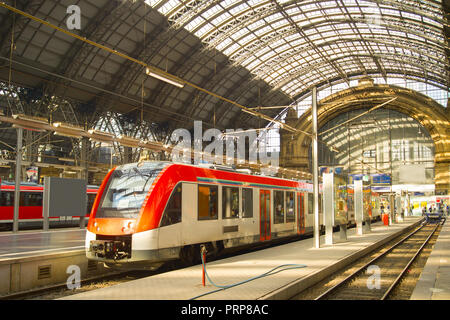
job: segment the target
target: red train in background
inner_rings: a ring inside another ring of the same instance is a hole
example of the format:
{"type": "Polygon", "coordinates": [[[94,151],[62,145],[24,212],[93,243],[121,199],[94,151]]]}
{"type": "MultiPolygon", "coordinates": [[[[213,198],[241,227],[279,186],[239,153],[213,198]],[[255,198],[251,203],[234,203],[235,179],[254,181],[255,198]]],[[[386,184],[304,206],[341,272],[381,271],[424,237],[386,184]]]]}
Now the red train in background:
{"type": "MultiPolygon", "coordinates": [[[[43,194],[43,186],[35,183],[29,183],[23,182],[20,186],[20,196],[19,219],[20,228],[35,228],[42,227],[43,221],[43,210],[42,206],[43,194]]],[[[15,183],[2,181],[0,185],[0,230],[11,230],[12,228],[14,211],[15,183]]],[[[79,226],[79,216],[67,217],[50,217],[49,220],[50,227],[79,226]]],[[[98,190],[98,186],[93,186],[89,185],[87,188],[87,196],[88,200],[86,217],[88,217],[96,196],[98,190]]]]}

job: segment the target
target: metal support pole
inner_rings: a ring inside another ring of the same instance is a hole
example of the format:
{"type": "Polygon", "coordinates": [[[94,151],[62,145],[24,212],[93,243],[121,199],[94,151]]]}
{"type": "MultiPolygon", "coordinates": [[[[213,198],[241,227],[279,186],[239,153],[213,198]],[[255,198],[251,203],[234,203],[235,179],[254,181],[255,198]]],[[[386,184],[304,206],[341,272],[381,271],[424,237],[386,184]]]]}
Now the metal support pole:
{"type": "Polygon", "coordinates": [[[17,128],[17,142],[16,163],[15,182],[14,205],[13,228],[13,233],[17,233],[19,228],[19,216],[20,194],[20,186],[22,174],[22,146],[23,132],[23,128],[17,128]]]}
{"type": "Polygon", "coordinates": [[[320,248],[320,231],[319,208],[319,191],[318,168],[318,127],[317,104],[317,88],[313,86],[312,93],[312,126],[313,130],[312,143],[312,156],[313,178],[313,190],[314,200],[313,204],[314,218],[314,238],[315,248],[320,248]]]}

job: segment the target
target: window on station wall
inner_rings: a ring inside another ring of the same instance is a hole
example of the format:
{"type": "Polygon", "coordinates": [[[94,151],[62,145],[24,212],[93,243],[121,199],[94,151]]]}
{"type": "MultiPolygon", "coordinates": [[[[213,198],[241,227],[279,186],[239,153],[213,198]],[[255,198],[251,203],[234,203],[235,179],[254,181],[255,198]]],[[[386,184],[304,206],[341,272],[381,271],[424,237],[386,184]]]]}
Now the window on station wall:
{"type": "Polygon", "coordinates": [[[238,218],[239,216],[239,188],[235,187],[222,187],[222,219],[238,218]]]}
{"type": "Polygon", "coordinates": [[[295,222],[295,200],[294,192],[286,192],[286,222],[295,222]]]}
{"type": "Polygon", "coordinates": [[[284,214],[285,216],[284,207],[284,191],[274,191],[274,224],[279,224],[284,223],[284,214]]]}
{"type": "Polygon", "coordinates": [[[161,227],[170,225],[175,224],[181,222],[182,218],[182,187],[181,183],[175,187],[164,211],[163,216],[161,223],[161,227]]]}
{"type": "Polygon", "coordinates": [[[314,197],[312,193],[308,193],[308,214],[313,214],[313,205],[314,197]]]}
{"type": "Polygon", "coordinates": [[[198,220],[207,220],[218,219],[218,186],[214,186],[198,185],[198,220]]]}
{"type": "Polygon", "coordinates": [[[253,189],[247,188],[243,188],[242,191],[242,202],[243,218],[249,218],[253,217],[253,189]]]}

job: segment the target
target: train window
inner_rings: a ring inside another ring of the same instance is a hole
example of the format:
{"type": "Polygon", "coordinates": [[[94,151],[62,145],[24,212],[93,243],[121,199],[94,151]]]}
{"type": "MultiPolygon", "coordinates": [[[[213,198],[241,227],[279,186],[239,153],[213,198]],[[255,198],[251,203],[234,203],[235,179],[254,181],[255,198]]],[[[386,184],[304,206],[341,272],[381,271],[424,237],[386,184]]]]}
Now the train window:
{"type": "Polygon", "coordinates": [[[312,193],[308,193],[308,214],[313,214],[313,209],[314,195],[312,193]]]}
{"type": "Polygon", "coordinates": [[[14,192],[8,192],[2,191],[4,192],[0,192],[0,206],[14,206],[14,192]]]}
{"type": "Polygon", "coordinates": [[[42,193],[30,192],[22,192],[21,195],[21,202],[22,206],[42,206],[42,203],[43,197],[42,193]]]}
{"type": "Polygon", "coordinates": [[[90,213],[92,209],[92,207],[95,201],[96,195],[97,194],[89,194],[86,196],[88,196],[87,213],[90,213]]]}
{"type": "Polygon", "coordinates": [[[181,222],[182,212],[182,185],[178,184],[174,189],[165,209],[161,223],[161,227],[170,225],[175,224],[181,222]]]}
{"type": "Polygon", "coordinates": [[[218,219],[218,186],[214,186],[198,185],[198,220],[205,220],[218,219]]]}
{"type": "Polygon", "coordinates": [[[295,209],[294,192],[286,192],[286,222],[295,222],[295,209]]]}
{"type": "Polygon", "coordinates": [[[239,216],[239,188],[235,187],[224,187],[226,186],[222,187],[222,218],[225,219],[234,218],[238,218],[239,216]]]}
{"type": "Polygon", "coordinates": [[[242,191],[242,202],[243,218],[249,218],[253,217],[253,189],[247,188],[243,188],[242,191]]]}
{"type": "Polygon", "coordinates": [[[282,191],[274,191],[274,224],[277,224],[284,223],[284,192],[282,191]]]}

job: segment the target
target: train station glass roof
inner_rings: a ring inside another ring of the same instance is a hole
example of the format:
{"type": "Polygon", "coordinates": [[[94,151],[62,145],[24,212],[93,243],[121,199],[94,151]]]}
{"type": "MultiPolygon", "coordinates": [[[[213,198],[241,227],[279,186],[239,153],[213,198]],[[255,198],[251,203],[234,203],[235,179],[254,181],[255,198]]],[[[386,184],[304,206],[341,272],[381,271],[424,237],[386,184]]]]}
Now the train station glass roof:
{"type": "Polygon", "coordinates": [[[387,1],[345,0],[321,1],[255,0],[246,1],[224,0],[185,1],[177,0],[146,0],[147,4],[166,16],[172,28],[184,28],[199,38],[207,49],[217,50],[228,56],[233,63],[247,68],[256,78],[264,80],[275,89],[279,89],[295,99],[303,95],[313,85],[331,85],[337,81],[350,83],[355,77],[368,76],[411,79],[426,82],[448,91],[449,75],[445,51],[446,45],[443,30],[445,23],[441,1],[423,1],[417,0],[387,1]]]}

